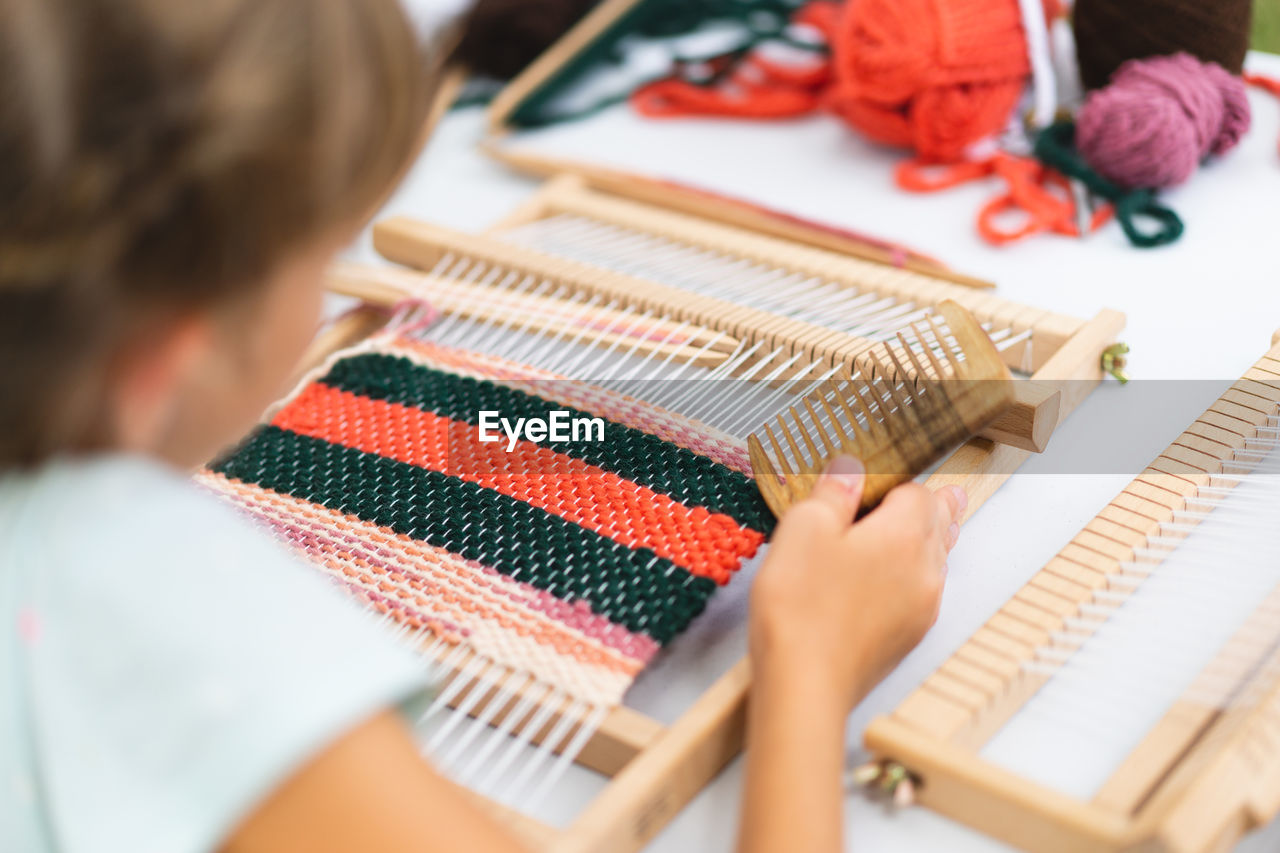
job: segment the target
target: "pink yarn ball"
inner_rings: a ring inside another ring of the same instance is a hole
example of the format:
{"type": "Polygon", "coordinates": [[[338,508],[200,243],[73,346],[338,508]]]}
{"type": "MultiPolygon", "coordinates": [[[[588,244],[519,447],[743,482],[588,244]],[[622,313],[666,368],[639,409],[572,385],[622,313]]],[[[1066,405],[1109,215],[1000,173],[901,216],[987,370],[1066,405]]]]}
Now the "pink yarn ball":
{"type": "Polygon", "coordinates": [[[1250,113],[1244,83],[1216,64],[1204,63],[1184,52],[1173,55],[1128,61],[1117,70],[1108,86],[1089,94],[1077,117],[1076,142],[1082,156],[1098,173],[1124,188],[1160,188],[1182,183],[1193,175],[1199,163],[1210,154],[1221,155],[1233,148],[1250,126],[1250,113]]]}
{"type": "Polygon", "coordinates": [[[1223,100],[1224,112],[1223,122],[1218,135],[1210,149],[1210,155],[1221,156],[1234,148],[1249,129],[1251,124],[1251,111],[1244,82],[1216,64],[1210,63],[1205,66],[1218,88],[1223,100]]]}

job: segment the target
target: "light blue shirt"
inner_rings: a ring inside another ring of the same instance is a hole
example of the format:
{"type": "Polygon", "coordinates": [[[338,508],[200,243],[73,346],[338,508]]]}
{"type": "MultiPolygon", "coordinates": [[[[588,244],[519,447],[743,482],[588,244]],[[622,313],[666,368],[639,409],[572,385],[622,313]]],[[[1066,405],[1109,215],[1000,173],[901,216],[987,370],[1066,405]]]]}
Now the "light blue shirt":
{"type": "Polygon", "coordinates": [[[416,702],[424,688],[424,667],[417,657],[393,643],[337,589],[229,508],[170,470],[138,458],[104,457],[92,460],[53,462],[33,472],[0,476],[0,817],[0,849],[6,853],[193,853],[216,850],[246,815],[305,761],[383,708],[416,702]]]}

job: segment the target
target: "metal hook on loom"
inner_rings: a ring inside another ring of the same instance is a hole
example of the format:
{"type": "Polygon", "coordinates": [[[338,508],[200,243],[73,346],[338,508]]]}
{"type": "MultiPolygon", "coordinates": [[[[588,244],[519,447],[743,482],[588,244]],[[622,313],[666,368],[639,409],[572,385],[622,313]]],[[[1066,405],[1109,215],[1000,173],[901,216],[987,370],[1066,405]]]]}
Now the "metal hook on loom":
{"type": "Polygon", "coordinates": [[[905,808],[915,804],[915,794],[922,781],[918,775],[912,773],[901,763],[894,761],[872,761],[861,765],[848,772],[845,783],[850,787],[864,789],[874,795],[888,798],[894,808],[905,808]]]}

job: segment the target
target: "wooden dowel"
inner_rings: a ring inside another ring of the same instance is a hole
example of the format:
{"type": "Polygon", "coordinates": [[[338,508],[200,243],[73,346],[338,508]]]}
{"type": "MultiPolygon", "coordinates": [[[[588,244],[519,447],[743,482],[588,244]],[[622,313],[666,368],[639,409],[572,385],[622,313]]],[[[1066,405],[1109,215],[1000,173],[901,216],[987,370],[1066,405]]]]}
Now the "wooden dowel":
{"type": "Polygon", "coordinates": [[[1014,381],[1015,402],[992,423],[981,432],[980,436],[995,442],[1031,452],[1039,453],[1045,450],[1053,433],[1061,419],[1061,390],[1053,385],[1032,380],[1014,381]]]}

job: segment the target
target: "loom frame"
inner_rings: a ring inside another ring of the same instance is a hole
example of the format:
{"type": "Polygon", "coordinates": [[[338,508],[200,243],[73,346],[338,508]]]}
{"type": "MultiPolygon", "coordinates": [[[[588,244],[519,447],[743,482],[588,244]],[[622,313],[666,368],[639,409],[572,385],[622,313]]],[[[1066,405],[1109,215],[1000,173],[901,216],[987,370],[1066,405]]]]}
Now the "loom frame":
{"type": "Polygon", "coordinates": [[[515,171],[545,179],[567,174],[577,175],[595,188],[635,200],[653,202],[707,219],[745,227],[755,231],[888,265],[901,266],[960,284],[981,289],[995,288],[991,281],[957,272],[929,257],[901,247],[890,247],[862,235],[764,208],[759,205],[696,188],[575,159],[550,157],[520,150],[506,143],[519,132],[511,121],[521,106],[586,54],[646,0],[603,0],[540,56],[500,90],[489,105],[486,116],[489,137],[480,145],[484,152],[515,171]]]}
{"type": "MultiPolygon", "coordinates": [[[[938,812],[1023,849],[1037,853],[1138,850],[1201,853],[1230,849],[1244,834],[1280,814],[1280,761],[1275,761],[1280,725],[1280,683],[1272,684],[1255,706],[1214,711],[1184,697],[1174,702],[1090,801],[1074,798],[1006,770],[977,754],[982,745],[1025,705],[1050,676],[1026,672],[1017,664],[1035,647],[1103,583],[1103,573],[1140,547],[1198,488],[1280,408],[1280,334],[1276,332],[1270,349],[968,640],[891,713],[873,720],[863,735],[866,745],[878,758],[901,763],[919,778],[918,801],[938,812]],[[1269,754],[1261,761],[1250,747],[1260,740],[1269,754]]],[[[1280,663],[1280,650],[1254,659],[1252,668],[1280,663]]]]}
{"type": "MultiPolygon", "coordinates": [[[[708,687],[676,721],[666,726],[622,704],[611,711],[574,761],[609,778],[605,787],[563,831],[476,795],[490,812],[535,849],[567,853],[638,850],[656,834],[742,750],[751,674],[746,655],[708,687]]],[[[848,282],[866,275],[865,259],[733,225],[719,224],[599,192],[578,175],[563,175],[546,183],[533,197],[491,228],[490,232],[564,212],[641,222],[655,233],[807,269],[848,282]]],[[[912,294],[893,290],[899,296],[927,299],[953,298],[978,316],[1017,322],[1022,317],[1037,330],[1031,379],[1040,386],[1037,395],[1055,399],[1050,430],[1080,404],[1104,377],[1101,354],[1115,342],[1126,321],[1122,313],[1105,309],[1088,321],[1021,306],[965,285],[936,279],[922,282],[912,294]]],[[[932,489],[951,484],[963,486],[969,494],[967,520],[1034,450],[977,437],[957,449],[926,482],[932,489]]],[[[375,225],[375,248],[387,259],[418,269],[430,269],[434,257],[429,247],[415,244],[412,232],[393,222],[375,225]]],[[[334,348],[351,344],[377,325],[378,308],[365,307],[336,323],[314,347],[310,361],[317,364],[334,348]]],[[[345,277],[329,282],[334,293],[361,298],[372,306],[393,304],[405,295],[380,284],[364,285],[345,277]]],[[[635,304],[645,304],[646,293],[633,294],[635,304]]]]}

